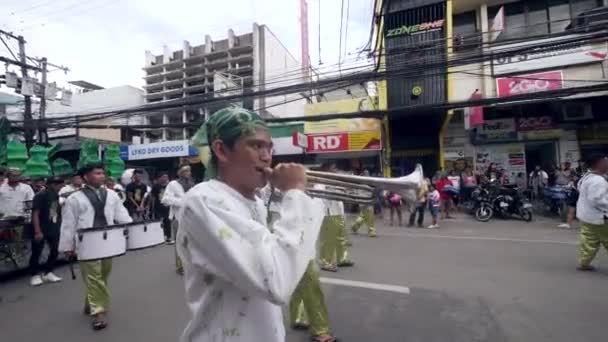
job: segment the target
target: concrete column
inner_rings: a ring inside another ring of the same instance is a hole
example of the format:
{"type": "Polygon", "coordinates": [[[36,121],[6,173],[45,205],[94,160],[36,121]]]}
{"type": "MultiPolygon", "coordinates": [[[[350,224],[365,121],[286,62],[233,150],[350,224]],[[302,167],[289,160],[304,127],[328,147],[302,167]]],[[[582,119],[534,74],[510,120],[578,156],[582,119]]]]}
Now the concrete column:
{"type": "MultiPolygon", "coordinates": [[[[161,136],[163,141],[166,141],[168,137],[167,130],[168,129],[164,128],[162,130],[162,136],[161,136]]],[[[169,120],[168,119],[167,114],[161,114],[163,115],[162,120],[163,125],[164,125],[168,124],[169,120]]]]}

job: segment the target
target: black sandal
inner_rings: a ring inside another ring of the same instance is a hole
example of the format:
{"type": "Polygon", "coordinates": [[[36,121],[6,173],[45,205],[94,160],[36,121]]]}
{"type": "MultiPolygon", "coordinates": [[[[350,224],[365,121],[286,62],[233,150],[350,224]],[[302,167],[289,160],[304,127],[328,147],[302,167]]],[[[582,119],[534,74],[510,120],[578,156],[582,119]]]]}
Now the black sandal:
{"type": "Polygon", "coordinates": [[[309,326],[310,325],[305,323],[299,322],[295,322],[297,323],[292,324],[292,329],[295,330],[308,330],[309,326]]]}
{"type": "Polygon", "coordinates": [[[83,310],[83,314],[88,316],[89,315],[91,314],[91,310],[89,305],[85,305],[83,310]]]}
{"type": "Polygon", "coordinates": [[[92,329],[96,331],[104,329],[107,327],[107,322],[102,320],[94,319],[92,322],[92,329]]]}

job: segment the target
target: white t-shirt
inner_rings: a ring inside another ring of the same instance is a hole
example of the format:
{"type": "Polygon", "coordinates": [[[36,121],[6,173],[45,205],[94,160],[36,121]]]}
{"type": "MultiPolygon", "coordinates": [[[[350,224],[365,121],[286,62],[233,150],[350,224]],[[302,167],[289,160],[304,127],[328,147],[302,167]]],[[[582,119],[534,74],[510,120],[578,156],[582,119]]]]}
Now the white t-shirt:
{"type": "Polygon", "coordinates": [[[5,217],[21,217],[25,215],[24,206],[24,202],[33,200],[34,194],[33,189],[29,185],[21,183],[14,187],[11,186],[7,183],[0,186],[0,210],[5,217]]]}
{"type": "Polygon", "coordinates": [[[452,186],[457,190],[461,189],[460,188],[460,177],[458,176],[448,176],[447,178],[452,182],[452,186]]]}

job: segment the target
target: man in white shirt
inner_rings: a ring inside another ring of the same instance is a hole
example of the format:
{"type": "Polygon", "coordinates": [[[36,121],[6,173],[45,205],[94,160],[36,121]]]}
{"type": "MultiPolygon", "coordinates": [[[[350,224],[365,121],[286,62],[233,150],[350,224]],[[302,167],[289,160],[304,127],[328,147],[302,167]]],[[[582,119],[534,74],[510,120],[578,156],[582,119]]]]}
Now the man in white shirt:
{"type": "Polygon", "coordinates": [[[591,271],[595,269],[591,264],[601,244],[608,250],[608,182],[605,177],[608,170],[608,159],[602,155],[592,155],[587,162],[587,164],[591,170],[583,176],[578,185],[579,195],[576,208],[576,214],[581,223],[579,251],[578,263],[579,263],[578,269],[582,271],[591,271]]]}
{"type": "Polygon", "coordinates": [[[76,172],[71,178],[70,184],[66,184],[59,192],[59,204],[62,205],[64,204],[67,198],[70,195],[76,191],[81,189],[83,186],[83,181],[82,177],[78,174],[76,172]]]}
{"type": "Polygon", "coordinates": [[[32,187],[21,182],[21,171],[17,169],[9,169],[7,176],[7,183],[0,185],[0,210],[4,217],[23,217],[27,214],[24,209],[25,204],[24,202],[33,200],[34,194],[32,187]]]}
{"type": "MultiPolygon", "coordinates": [[[[173,244],[179,228],[178,214],[183,205],[184,196],[189,189],[194,185],[191,173],[191,167],[188,165],[179,166],[178,173],[178,179],[172,181],[167,184],[166,188],[161,200],[162,204],[169,207],[169,220],[171,220],[172,238],[169,244],[173,244]]],[[[176,272],[179,274],[183,274],[183,267],[176,248],[175,255],[175,260],[176,272]]]]}
{"type": "Polygon", "coordinates": [[[304,166],[296,164],[280,164],[274,169],[270,169],[272,157],[272,141],[264,121],[255,113],[242,108],[232,107],[215,112],[195,135],[193,143],[198,147],[209,180],[195,186],[186,194],[179,217],[180,223],[176,244],[184,266],[187,303],[191,318],[179,341],[186,342],[228,341],[237,342],[253,341],[276,342],[286,341],[281,306],[287,303],[315,254],[315,246],[322,218],[322,203],[305,195],[306,177],[304,166]],[[266,209],[262,201],[255,196],[256,190],[264,186],[268,180],[283,193],[280,217],[269,230],[266,224],[266,209]]]}

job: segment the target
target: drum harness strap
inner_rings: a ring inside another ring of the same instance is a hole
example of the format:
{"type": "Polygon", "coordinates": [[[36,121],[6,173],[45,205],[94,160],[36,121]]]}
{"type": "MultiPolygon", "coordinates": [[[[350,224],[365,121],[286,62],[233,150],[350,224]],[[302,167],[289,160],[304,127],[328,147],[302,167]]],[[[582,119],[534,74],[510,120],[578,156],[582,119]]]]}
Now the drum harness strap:
{"type": "Polygon", "coordinates": [[[91,187],[85,186],[81,190],[86,197],[87,197],[94,209],[94,216],[93,227],[103,227],[109,225],[106,219],[104,210],[107,197],[107,192],[105,188],[99,188],[99,196],[91,187]]]}

